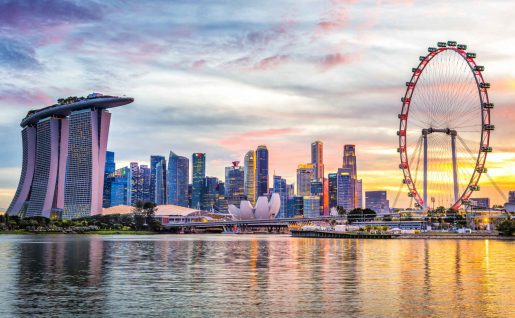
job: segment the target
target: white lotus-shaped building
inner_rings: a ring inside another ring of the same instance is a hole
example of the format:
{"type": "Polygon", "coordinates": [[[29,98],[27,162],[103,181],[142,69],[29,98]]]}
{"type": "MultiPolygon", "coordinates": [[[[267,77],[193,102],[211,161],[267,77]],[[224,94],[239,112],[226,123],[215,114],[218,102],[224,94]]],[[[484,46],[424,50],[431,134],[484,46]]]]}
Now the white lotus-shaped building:
{"type": "Polygon", "coordinates": [[[242,220],[265,219],[271,219],[275,218],[279,211],[281,206],[281,202],[279,194],[273,193],[271,197],[270,201],[264,196],[258,198],[258,199],[254,208],[250,202],[245,200],[240,202],[240,208],[238,208],[234,205],[229,205],[228,210],[229,212],[235,220],[242,220]]]}

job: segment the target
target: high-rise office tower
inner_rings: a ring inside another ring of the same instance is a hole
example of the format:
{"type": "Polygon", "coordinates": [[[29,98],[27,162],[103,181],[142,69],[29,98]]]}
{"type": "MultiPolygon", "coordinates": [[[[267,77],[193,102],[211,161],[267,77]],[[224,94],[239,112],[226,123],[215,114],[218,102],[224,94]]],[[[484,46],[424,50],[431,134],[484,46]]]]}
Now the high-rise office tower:
{"type": "Polygon", "coordinates": [[[31,110],[22,121],[23,163],[19,184],[12,202],[7,211],[9,215],[32,216],[42,216],[49,217],[53,213],[66,219],[77,218],[102,213],[105,160],[109,127],[111,115],[106,109],[131,103],[133,98],[106,96],[94,93],[85,98],[76,97],[58,100],[58,104],[36,110],[31,110]]]}
{"type": "Polygon", "coordinates": [[[329,205],[329,209],[338,207],[337,206],[337,173],[329,173],[328,176],[328,185],[329,205]]]}
{"type": "Polygon", "coordinates": [[[256,202],[256,152],[253,150],[249,150],[246,154],[244,158],[244,193],[248,200],[254,205],[256,202]]]}
{"type": "Polygon", "coordinates": [[[151,183],[150,185],[151,174],[150,169],[148,165],[141,165],[140,167],[141,187],[141,193],[140,197],[143,202],[147,202],[150,201],[150,187],[151,183]]]}
{"type": "Polygon", "coordinates": [[[323,211],[324,193],[324,186],[323,181],[319,180],[314,180],[312,181],[311,182],[310,191],[310,195],[313,196],[318,196],[320,199],[320,205],[319,203],[320,208],[319,215],[323,215],[323,211]]]}
{"type": "Polygon", "coordinates": [[[155,203],[158,205],[162,205],[166,203],[166,175],[167,171],[166,164],[166,160],[164,156],[154,155],[150,157],[150,171],[151,175],[150,180],[150,201],[155,203]]]}
{"type": "Polygon", "coordinates": [[[131,171],[129,167],[124,167],[114,171],[110,176],[111,182],[111,206],[127,205],[131,205],[131,196],[132,180],[131,171]]]}
{"type": "Polygon", "coordinates": [[[267,194],[269,190],[269,156],[267,148],[264,144],[257,147],[256,154],[256,197],[262,196],[267,194]]]}
{"type": "Polygon", "coordinates": [[[200,208],[200,202],[203,183],[203,179],[205,178],[206,174],[206,153],[194,153],[192,156],[192,184],[191,207],[195,209],[200,208]]]}
{"type": "Polygon", "coordinates": [[[311,195],[311,183],[315,178],[316,171],[314,164],[308,163],[310,164],[302,164],[298,165],[297,172],[297,195],[302,196],[307,196],[311,195]]]}
{"type": "Polygon", "coordinates": [[[233,204],[238,206],[241,200],[245,199],[244,190],[244,171],[239,165],[239,161],[234,161],[230,167],[225,167],[225,198],[229,204],[227,205],[233,204]]]}
{"type": "Polygon", "coordinates": [[[366,199],[366,208],[370,209],[374,211],[379,215],[383,215],[390,214],[389,202],[387,199],[387,191],[366,191],[365,195],[366,199]]]}
{"type": "Polygon", "coordinates": [[[205,177],[203,181],[202,187],[201,200],[201,210],[206,211],[214,211],[219,196],[218,189],[218,178],[214,177],[205,177]]]}
{"type": "Polygon", "coordinates": [[[102,206],[103,208],[107,208],[111,207],[111,188],[112,178],[109,176],[116,170],[115,166],[115,162],[114,159],[115,155],[114,152],[108,151],[106,151],[106,159],[104,175],[103,198],[103,202],[102,206]]]}
{"type": "Polygon", "coordinates": [[[355,145],[344,145],[344,149],[343,162],[342,168],[349,170],[351,177],[353,185],[352,186],[354,190],[352,208],[357,207],[358,203],[358,195],[356,191],[357,187],[356,188],[357,172],[357,165],[356,160],[355,145]]]}
{"type": "MultiPolygon", "coordinates": [[[[189,173],[189,160],[185,157],[176,155],[173,151],[170,151],[168,163],[167,192],[167,204],[177,205],[185,207],[188,207],[188,195],[189,173]]],[[[200,203],[200,196],[197,204],[198,206],[200,203]]],[[[204,175],[205,173],[205,160],[204,162],[204,175]]],[[[201,191],[203,186],[203,179],[201,185],[201,191]]]]}
{"type": "Polygon", "coordinates": [[[277,217],[280,218],[286,218],[287,216],[286,211],[287,213],[288,197],[288,190],[286,180],[280,176],[274,176],[273,179],[273,193],[278,193],[280,198],[281,204],[281,206],[277,217]]]}
{"type": "Polygon", "coordinates": [[[348,168],[339,168],[337,175],[337,205],[342,207],[348,211],[349,211],[355,208],[354,200],[355,196],[355,190],[354,185],[355,185],[354,181],[352,177],[352,170],[348,168]]]}
{"type": "Polygon", "coordinates": [[[136,203],[137,202],[142,200],[142,193],[143,181],[139,166],[137,162],[131,162],[130,164],[131,176],[131,205],[135,205],[136,203]]]}
{"type": "Polygon", "coordinates": [[[358,179],[357,181],[356,179],[356,184],[357,202],[357,208],[363,208],[363,186],[362,179],[358,179]]]}
{"type": "Polygon", "coordinates": [[[323,179],[324,177],[323,151],[323,142],[319,141],[316,141],[311,144],[311,164],[313,164],[315,168],[315,174],[314,179],[316,180],[323,179]]]}
{"type": "Polygon", "coordinates": [[[305,218],[319,217],[320,215],[320,197],[318,196],[304,196],[303,199],[303,214],[305,218]]]}
{"type": "Polygon", "coordinates": [[[291,218],[297,216],[303,216],[304,212],[303,208],[304,206],[304,197],[302,196],[291,196],[288,201],[288,204],[287,217],[291,218]]]}

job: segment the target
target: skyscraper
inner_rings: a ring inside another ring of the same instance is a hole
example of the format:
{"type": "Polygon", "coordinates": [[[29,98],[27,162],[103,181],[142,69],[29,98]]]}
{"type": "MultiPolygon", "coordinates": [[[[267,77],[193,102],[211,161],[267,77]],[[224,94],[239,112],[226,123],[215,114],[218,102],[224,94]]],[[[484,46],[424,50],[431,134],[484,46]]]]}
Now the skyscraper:
{"type": "Polygon", "coordinates": [[[203,180],[206,174],[206,153],[194,153],[192,156],[192,191],[191,208],[197,209],[200,205],[201,194],[202,192],[203,180]]]}
{"type": "Polygon", "coordinates": [[[23,163],[19,184],[13,200],[7,211],[9,215],[32,216],[49,216],[53,212],[67,219],[102,213],[104,174],[108,133],[111,114],[106,109],[132,103],[132,98],[122,98],[91,93],[87,98],[72,97],[58,100],[58,104],[36,110],[31,110],[22,121],[23,163]]]}
{"type": "Polygon", "coordinates": [[[352,202],[352,208],[358,207],[358,195],[356,191],[357,189],[356,183],[357,177],[357,167],[355,149],[355,145],[344,145],[344,149],[343,162],[342,168],[346,169],[350,172],[352,187],[354,192],[352,202]]]}
{"type": "Polygon", "coordinates": [[[245,199],[244,190],[244,173],[243,169],[239,165],[239,161],[232,162],[232,166],[225,168],[225,198],[229,204],[239,205],[241,200],[245,199]]]}
{"type": "Polygon", "coordinates": [[[328,175],[328,185],[329,205],[329,209],[334,208],[336,208],[337,204],[337,173],[331,173],[329,174],[328,175]]]}
{"type": "Polygon", "coordinates": [[[278,193],[280,198],[281,204],[281,206],[278,214],[278,218],[283,218],[287,217],[286,211],[287,213],[288,197],[288,190],[286,182],[286,179],[285,179],[280,176],[274,176],[273,179],[273,193],[278,193]]]}
{"type": "Polygon", "coordinates": [[[357,181],[356,179],[356,184],[357,202],[357,208],[363,208],[363,186],[362,179],[358,179],[357,181]]]}
{"type": "Polygon", "coordinates": [[[105,208],[111,207],[111,186],[112,178],[110,178],[110,175],[116,170],[115,165],[114,156],[115,156],[114,152],[108,151],[106,151],[106,161],[104,175],[103,198],[103,202],[102,207],[105,208]]]}
{"type": "Polygon", "coordinates": [[[324,175],[323,153],[323,142],[319,141],[316,141],[311,144],[311,164],[313,164],[315,168],[315,174],[314,179],[316,180],[323,179],[324,175]]]}
{"type": "Polygon", "coordinates": [[[302,164],[298,165],[297,172],[297,195],[302,196],[307,196],[311,195],[311,183],[315,178],[316,171],[314,164],[308,163],[310,164],[302,164]]]}
{"type": "Polygon", "coordinates": [[[256,154],[254,150],[249,150],[246,154],[244,158],[244,193],[248,200],[254,205],[256,202],[256,154]]]}
{"type": "Polygon", "coordinates": [[[132,180],[131,171],[129,167],[124,167],[114,171],[110,176],[111,182],[111,206],[127,205],[131,205],[131,194],[132,180]]]}
{"type": "Polygon", "coordinates": [[[150,171],[151,175],[150,180],[150,201],[155,203],[161,205],[166,203],[166,170],[166,160],[164,156],[154,155],[150,159],[150,171]]]}
{"type": "Polygon", "coordinates": [[[303,214],[305,218],[319,217],[320,215],[320,197],[318,196],[304,196],[303,199],[303,214]]]}
{"type": "Polygon", "coordinates": [[[337,205],[342,207],[348,211],[349,211],[355,208],[354,202],[355,192],[354,185],[354,181],[352,178],[352,170],[348,168],[339,168],[337,175],[337,205]]]}
{"type": "Polygon", "coordinates": [[[256,194],[256,198],[264,195],[268,193],[269,187],[269,156],[267,148],[264,144],[257,147],[256,154],[256,188],[257,190],[256,194]]]}
{"type": "Polygon", "coordinates": [[[131,205],[135,205],[136,203],[137,202],[142,200],[142,194],[143,180],[141,175],[139,166],[137,162],[131,162],[130,164],[131,178],[131,205]]]}
{"type": "Polygon", "coordinates": [[[313,196],[318,196],[320,200],[320,205],[319,203],[320,208],[319,215],[323,215],[323,209],[324,193],[324,188],[323,181],[319,180],[313,180],[312,182],[311,180],[310,191],[310,195],[313,196]]]}
{"type": "Polygon", "coordinates": [[[141,165],[140,168],[141,188],[141,200],[145,202],[150,201],[150,193],[151,183],[150,185],[151,176],[150,169],[148,165],[141,165]]]}
{"type": "Polygon", "coordinates": [[[374,211],[379,215],[383,215],[390,214],[389,202],[387,199],[387,191],[366,191],[365,195],[366,199],[366,208],[370,209],[374,211]]]}
{"type": "MultiPolygon", "coordinates": [[[[188,195],[189,173],[189,160],[185,157],[176,155],[173,151],[170,151],[168,163],[167,192],[167,204],[177,205],[185,207],[188,207],[188,195]]],[[[200,185],[200,194],[202,193],[203,179],[200,185]]],[[[200,204],[200,196],[196,204],[200,204]]],[[[204,166],[204,175],[205,173],[205,164],[204,166]]]]}
{"type": "Polygon", "coordinates": [[[214,177],[205,177],[203,181],[202,187],[201,200],[201,210],[206,211],[210,211],[214,210],[219,195],[218,190],[218,178],[214,177]]]}

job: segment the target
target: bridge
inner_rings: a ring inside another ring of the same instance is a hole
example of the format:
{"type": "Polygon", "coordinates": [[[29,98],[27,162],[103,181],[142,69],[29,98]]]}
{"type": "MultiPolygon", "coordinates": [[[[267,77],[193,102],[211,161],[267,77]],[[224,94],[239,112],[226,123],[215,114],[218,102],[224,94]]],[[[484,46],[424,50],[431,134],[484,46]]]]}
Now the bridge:
{"type": "Polygon", "coordinates": [[[229,233],[238,233],[259,231],[263,232],[280,233],[286,233],[288,229],[288,226],[295,224],[303,224],[319,222],[327,222],[347,219],[343,216],[319,216],[321,217],[305,218],[283,218],[254,220],[241,220],[221,221],[199,222],[185,222],[164,224],[163,227],[170,230],[179,232],[195,232],[196,229],[203,230],[217,230],[229,233]]]}

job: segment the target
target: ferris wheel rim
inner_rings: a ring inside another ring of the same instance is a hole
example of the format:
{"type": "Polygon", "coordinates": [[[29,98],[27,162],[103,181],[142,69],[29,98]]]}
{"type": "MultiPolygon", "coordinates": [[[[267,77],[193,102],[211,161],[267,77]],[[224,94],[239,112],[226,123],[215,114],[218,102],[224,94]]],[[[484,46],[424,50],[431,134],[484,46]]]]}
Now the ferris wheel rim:
{"type": "Polygon", "coordinates": [[[401,98],[402,104],[402,111],[398,116],[400,120],[398,133],[399,138],[400,168],[403,172],[404,177],[403,182],[408,186],[409,192],[409,196],[415,199],[417,204],[422,208],[426,203],[422,198],[412,177],[408,154],[406,133],[408,128],[408,123],[411,99],[416,88],[418,81],[425,69],[432,59],[443,52],[453,51],[463,58],[469,67],[473,75],[475,80],[479,98],[481,113],[481,138],[473,172],[467,185],[457,200],[452,204],[451,209],[459,209],[463,201],[468,200],[477,186],[481,176],[485,169],[486,158],[489,151],[491,151],[490,142],[490,136],[491,130],[485,128],[491,124],[490,109],[484,105],[491,105],[488,94],[489,85],[484,79],[482,73],[484,68],[477,65],[475,61],[475,53],[466,53],[466,46],[462,45],[456,45],[456,42],[450,41],[446,43],[444,42],[438,42],[438,48],[429,48],[429,53],[425,56],[421,56],[417,68],[413,68],[413,74],[409,82],[406,83],[407,88],[403,98],[401,98]]]}

